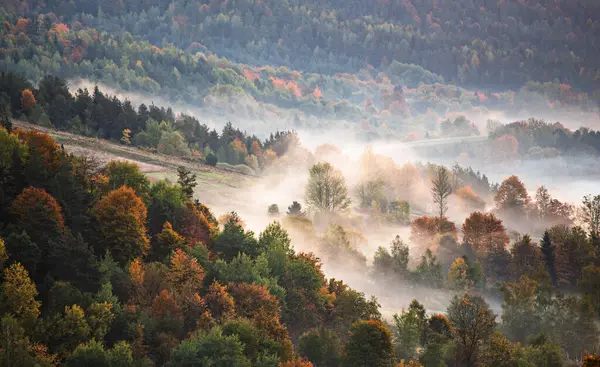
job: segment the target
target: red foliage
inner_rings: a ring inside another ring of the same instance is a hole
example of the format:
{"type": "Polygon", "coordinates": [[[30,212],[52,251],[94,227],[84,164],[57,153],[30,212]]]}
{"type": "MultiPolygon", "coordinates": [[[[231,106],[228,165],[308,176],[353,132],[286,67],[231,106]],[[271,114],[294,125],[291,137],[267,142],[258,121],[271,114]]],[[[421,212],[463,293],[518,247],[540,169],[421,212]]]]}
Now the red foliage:
{"type": "Polygon", "coordinates": [[[205,245],[208,245],[210,240],[213,227],[208,221],[204,214],[197,210],[197,209],[192,202],[186,202],[183,212],[183,219],[182,228],[179,228],[179,233],[181,233],[188,243],[193,245],[199,242],[205,245]]]}
{"type": "Polygon", "coordinates": [[[43,189],[31,187],[27,187],[21,194],[20,193],[12,203],[11,207],[15,222],[24,229],[26,229],[36,222],[38,226],[41,219],[50,223],[61,232],[64,230],[64,221],[61,207],[54,198],[43,189]],[[43,208],[46,218],[36,218],[36,213],[39,213],[39,208],[43,208]]]}

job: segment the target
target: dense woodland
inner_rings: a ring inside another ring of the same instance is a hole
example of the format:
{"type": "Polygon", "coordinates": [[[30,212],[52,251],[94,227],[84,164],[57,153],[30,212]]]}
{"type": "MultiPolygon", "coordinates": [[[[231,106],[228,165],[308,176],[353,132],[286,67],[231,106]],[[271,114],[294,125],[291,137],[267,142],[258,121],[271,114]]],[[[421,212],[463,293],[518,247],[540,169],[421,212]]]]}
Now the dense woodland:
{"type": "Polygon", "coordinates": [[[355,72],[366,65],[384,66],[395,60],[403,63],[419,65],[448,80],[463,84],[518,87],[531,80],[544,82],[553,81],[575,85],[589,91],[598,91],[599,70],[594,61],[598,58],[599,8],[595,1],[557,2],[538,1],[502,2],[479,0],[461,1],[460,5],[435,1],[414,1],[386,0],[370,2],[330,0],[318,1],[291,0],[287,1],[124,1],[110,5],[99,1],[54,1],[42,2],[34,1],[7,3],[5,7],[26,14],[53,12],[68,20],[75,19],[95,27],[100,31],[122,29],[153,44],[167,41],[184,50],[197,42],[236,61],[253,64],[285,65],[322,73],[355,72]]]}
{"type": "Polygon", "coordinates": [[[405,367],[416,366],[600,366],[600,195],[588,195],[577,205],[556,200],[545,186],[536,187],[534,198],[517,175],[492,183],[485,174],[455,163],[451,169],[431,163],[398,163],[367,148],[349,175],[335,166],[349,160],[333,141],[308,152],[290,128],[322,129],[343,121],[364,139],[413,142],[424,139],[490,136],[477,151],[461,147],[451,154],[504,163],[529,159],[598,157],[600,150],[599,132],[587,128],[569,129],[559,123],[533,119],[506,124],[490,119],[485,129],[474,121],[496,111],[511,113],[541,108],[553,116],[576,111],[588,127],[600,120],[599,7],[597,1],[380,0],[372,2],[332,0],[247,1],[164,0],[81,1],[77,0],[7,0],[0,9],[0,366],[405,367]],[[136,164],[123,161],[100,162],[91,157],[72,155],[42,131],[18,129],[16,120],[111,142],[254,176],[304,171],[308,178],[304,195],[263,208],[271,223],[255,234],[235,211],[220,216],[194,197],[199,187],[195,173],[181,166],[175,180],[150,180],[136,164]],[[324,273],[323,266],[355,272],[372,288],[399,296],[417,289],[428,295],[445,295],[444,311],[427,310],[427,297],[394,307],[394,315],[386,315],[379,301],[324,273]],[[122,91],[158,96],[173,103],[171,108],[116,98],[101,87],[69,89],[78,78],[122,91]],[[235,116],[269,122],[275,132],[266,138],[236,127],[235,116]],[[368,257],[367,234],[391,228],[401,233],[368,257]],[[174,113],[178,106],[191,104],[207,116],[174,113]],[[225,119],[219,132],[206,123],[213,114],[225,119]]]}
{"type": "MultiPolygon", "coordinates": [[[[312,219],[296,201],[283,216],[269,207],[276,220],[258,235],[245,229],[243,220],[234,211],[217,220],[209,208],[194,200],[195,176],[182,167],[177,183],[149,181],[135,164],[115,161],[102,165],[89,158],[70,155],[42,132],[0,129],[0,214],[2,269],[0,364],[8,366],[54,365],[133,366],[167,365],[228,366],[384,366],[404,365],[509,366],[577,366],[589,351],[597,351],[600,342],[598,329],[599,231],[600,196],[586,197],[582,206],[585,227],[572,227],[570,210],[541,188],[533,201],[517,177],[510,177],[498,186],[489,186],[478,174],[456,167],[452,174],[440,165],[431,167],[433,200],[439,207],[439,216],[419,217],[410,223],[413,255],[400,237],[393,239],[389,248],[380,247],[369,266],[355,240],[357,234],[338,224],[333,224],[320,236],[313,231],[312,219]],[[382,317],[377,300],[349,288],[343,281],[325,278],[319,258],[311,253],[296,253],[287,229],[313,235],[325,260],[361,268],[375,283],[392,288],[401,284],[445,290],[456,294],[444,314],[428,314],[417,299],[390,320],[382,317]],[[456,224],[445,218],[449,195],[460,190],[452,177],[470,178],[493,192],[496,209],[491,213],[473,212],[462,225],[461,243],[456,224]],[[503,224],[502,217],[556,224],[546,230],[539,244],[528,235],[514,237],[503,224]],[[502,314],[494,314],[484,297],[502,298],[502,314]],[[423,256],[414,268],[410,263],[419,253],[423,256]]],[[[313,213],[325,214],[344,224],[344,213],[353,206],[343,175],[327,162],[312,166],[305,199],[313,213]]],[[[598,363],[589,354],[584,364],[598,363]]]]}
{"type": "Polygon", "coordinates": [[[65,80],[49,76],[44,78],[35,89],[28,81],[14,74],[9,73],[0,75],[0,110],[1,118],[8,127],[12,116],[46,127],[55,128],[87,136],[116,141],[122,144],[152,149],[160,153],[187,158],[212,165],[218,165],[221,161],[227,167],[236,168],[245,174],[256,174],[275,160],[278,156],[282,156],[297,139],[293,132],[277,132],[264,141],[234,128],[231,123],[227,123],[220,134],[214,129],[210,129],[195,118],[184,114],[176,116],[170,108],[141,105],[136,110],[130,102],[106,95],[96,87],[91,93],[86,89],[77,91],[75,95],[71,94],[65,80]]]}
{"type": "MultiPolygon", "coordinates": [[[[549,55],[537,49],[551,45],[537,43],[535,47],[522,44],[510,52],[491,40],[471,41],[454,46],[442,36],[455,36],[453,32],[429,35],[435,44],[413,60],[405,60],[407,55],[417,53],[422,35],[410,24],[399,26],[392,22],[366,26],[360,22],[377,22],[376,18],[366,17],[338,24],[339,11],[331,14],[310,9],[316,5],[294,6],[279,2],[272,4],[239,4],[235,2],[208,4],[168,2],[139,12],[138,3],[125,1],[124,11],[107,9],[88,2],[47,3],[45,7],[32,3],[14,7],[7,3],[0,18],[4,25],[0,30],[0,70],[15,72],[36,83],[49,74],[68,79],[84,78],[123,90],[164,96],[173,103],[188,103],[224,113],[235,114],[266,121],[277,119],[294,126],[324,127],[317,117],[349,121],[366,134],[385,136],[398,131],[405,135],[412,130],[420,136],[443,134],[441,122],[458,113],[485,115],[488,110],[527,111],[531,108],[559,113],[566,107],[577,107],[586,113],[585,118],[598,120],[597,69],[586,60],[592,60],[596,48],[584,44],[595,41],[589,28],[598,27],[595,20],[578,29],[586,34],[571,41],[581,52],[563,50],[571,43],[563,44],[549,55]],[[325,27],[345,40],[336,42],[356,44],[356,53],[378,57],[377,51],[362,47],[380,47],[388,43],[385,29],[397,29],[408,38],[405,42],[389,41],[392,48],[403,47],[407,50],[394,50],[385,63],[366,64],[364,57],[344,56],[350,45],[336,48],[333,40],[317,47],[312,40],[308,51],[302,45],[306,37],[324,39],[313,27],[325,27]],[[257,32],[245,28],[245,22],[267,23],[260,39],[244,45],[244,39],[257,32]],[[290,33],[291,40],[270,39],[281,35],[269,27],[289,27],[295,20],[303,23],[290,33]],[[452,70],[453,77],[430,68],[425,59],[452,70]],[[481,78],[500,85],[510,85],[513,90],[489,88],[481,78]],[[328,60],[325,67],[307,70],[322,58],[328,60]],[[271,59],[281,52],[291,54],[280,62],[271,59]],[[279,20],[276,11],[288,6],[290,10],[279,20]],[[261,54],[260,60],[240,60],[252,54],[261,54]],[[249,16],[229,14],[241,11],[246,6],[249,16]],[[353,36],[351,32],[373,32],[373,35],[353,36]],[[439,52],[458,53],[455,57],[439,56],[439,52]],[[231,31],[231,22],[241,25],[239,30],[231,31]],[[317,14],[326,19],[303,20],[317,14]],[[472,81],[459,81],[475,74],[472,81]],[[233,42],[230,48],[218,45],[233,42]],[[340,67],[348,63],[357,65],[353,67],[340,67]],[[507,83],[500,83],[498,79],[507,78],[507,83]]],[[[507,30],[519,32],[519,41],[531,28],[507,26],[507,30]]],[[[553,25],[559,27],[566,22],[560,17],[553,25]]],[[[568,31],[558,30],[560,37],[546,39],[561,39],[568,31]]],[[[543,23],[530,20],[534,25],[542,27],[543,23]]],[[[443,14],[455,14],[444,8],[443,14]]],[[[471,31],[462,34],[472,38],[471,31]]]]}

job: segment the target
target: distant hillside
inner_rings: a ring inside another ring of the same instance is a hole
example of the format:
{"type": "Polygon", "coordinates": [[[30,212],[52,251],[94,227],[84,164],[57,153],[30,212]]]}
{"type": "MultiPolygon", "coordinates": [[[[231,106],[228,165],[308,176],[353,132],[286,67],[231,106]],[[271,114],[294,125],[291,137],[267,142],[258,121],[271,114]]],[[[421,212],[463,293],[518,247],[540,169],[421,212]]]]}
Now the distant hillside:
{"type": "Polygon", "coordinates": [[[392,0],[363,1],[355,0],[281,0],[249,1],[125,0],[108,4],[103,1],[13,1],[13,5],[6,3],[5,7],[22,14],[53,13],[66,22],[76,21],[81,25],[112,33],[128,32],[134,37],[146,40],[155,45],[169,42],[182,49],[194,49],[201,45],[237,62],[291,66],[297,69],[320,73],[355,72],[368,65],[384,69],[393,61],[416,64],[450,81],[465,85],[500,86],[518,88],[529,81],[554,82],[569,84],[590,92],[600,90],[600,69],[596,61],[600,55],[600,3],[593,0],[565,1],[527,0],[515,1],[499,0],[424,1],[392,0]]]}

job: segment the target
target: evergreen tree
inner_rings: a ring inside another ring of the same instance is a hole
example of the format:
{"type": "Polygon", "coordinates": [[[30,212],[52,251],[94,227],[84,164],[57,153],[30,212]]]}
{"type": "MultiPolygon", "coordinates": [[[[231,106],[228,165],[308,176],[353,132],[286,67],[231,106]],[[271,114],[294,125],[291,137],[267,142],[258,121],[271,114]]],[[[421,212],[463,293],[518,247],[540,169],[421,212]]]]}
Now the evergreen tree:
{"type": "Polygon", "coordinates": [[[544,233],[541,243],[541,251],[543,255],[546,268],[551,278],[552,283],[556,285],[556,274],[555,255],[555,251],[552,242],[550,234],[547,229],[544,233]]]}

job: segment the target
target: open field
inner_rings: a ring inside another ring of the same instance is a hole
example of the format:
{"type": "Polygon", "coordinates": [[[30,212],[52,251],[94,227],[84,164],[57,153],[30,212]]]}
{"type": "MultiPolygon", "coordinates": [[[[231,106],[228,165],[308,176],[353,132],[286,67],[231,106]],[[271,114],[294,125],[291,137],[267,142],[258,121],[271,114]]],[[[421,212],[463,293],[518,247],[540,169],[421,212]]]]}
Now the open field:
{"type": "Polygon", "coordinates": [[[210,166],[189,160],[160,154],[147,150],[117,144],[101,139],[85,137],[35,125],[22,121],[13,121],[15,128],[30,130],[35,130],[47,133],[51,136],[69,152],[78,155],[93,156],[103,163],[113,160],[125,160],[138,164],[143,172],[153,181],[162,179],[177,180],[176,170],[178,166],[185,166],[197,175],[196,197],[208,205],[228,199],[233,199],[236,190],[250,186],[257,181],[256,177],[249,176],[236,172],[210,166]]]}

